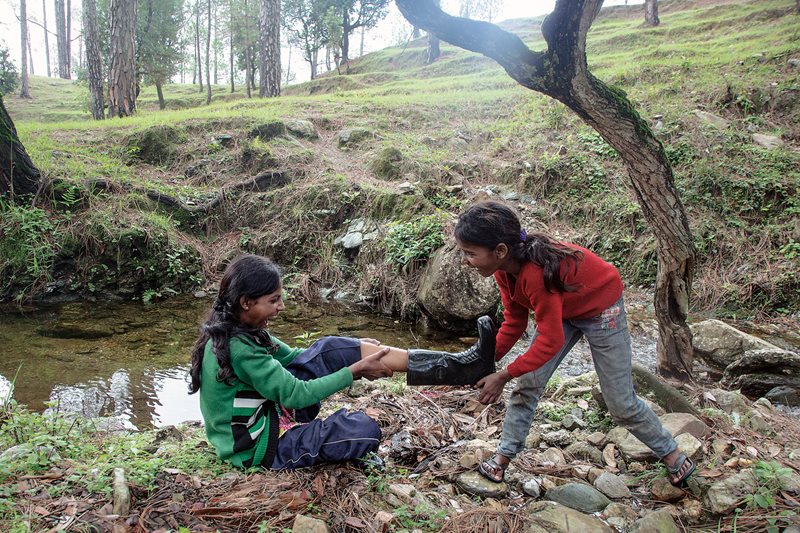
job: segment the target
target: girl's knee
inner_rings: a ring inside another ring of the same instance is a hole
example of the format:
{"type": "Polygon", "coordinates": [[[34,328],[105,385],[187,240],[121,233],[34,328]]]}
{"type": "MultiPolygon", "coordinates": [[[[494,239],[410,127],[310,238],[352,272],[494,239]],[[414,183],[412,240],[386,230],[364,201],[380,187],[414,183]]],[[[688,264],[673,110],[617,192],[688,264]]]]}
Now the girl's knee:
{"type": "Polygon", "coordinates": [[[374,439],[380,441],[382,434],[380,427],[376,421],[361,411],[356,411],[348,415],[348,417],[360,435],[364,438],[374,439]]]}

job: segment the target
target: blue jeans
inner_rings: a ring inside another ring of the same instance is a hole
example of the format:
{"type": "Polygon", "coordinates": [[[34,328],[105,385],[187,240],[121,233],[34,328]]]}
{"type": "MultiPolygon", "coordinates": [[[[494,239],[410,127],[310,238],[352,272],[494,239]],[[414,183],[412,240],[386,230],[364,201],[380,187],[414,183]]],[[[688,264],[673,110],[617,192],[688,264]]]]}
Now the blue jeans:
{"type": "MultiPolygon", "coordinates": [[[[635,393],[631,376],[632,356],[631,344],[623,298],[595,317],[581,320],[563,320],[565,342],[559,352],[539,369],[520,376],[512,393],[504,421],[502,434],[497,452],[511,459],[523,449],[525,440],[530,430],[535,410],[547,382],[561,362],[581,337],[585,336],[589,345],[602,392],[609,411],[616,423],[626,427],[632,434],[646,445],[661,459],[678,447],[670,432],[664,428],[655,414],[635,393]]],[[[532,341],[539,335],[537,331],[532,341]]]]}

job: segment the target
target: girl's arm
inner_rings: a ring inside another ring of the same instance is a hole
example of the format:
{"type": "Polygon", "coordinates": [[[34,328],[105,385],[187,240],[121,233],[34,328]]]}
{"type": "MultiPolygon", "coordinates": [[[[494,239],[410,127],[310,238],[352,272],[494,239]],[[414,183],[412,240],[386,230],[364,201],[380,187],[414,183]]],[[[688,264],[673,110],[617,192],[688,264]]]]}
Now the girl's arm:
{"type": "Polygon", "coordinates": [[[545,289],[543,283],[539,285],[532,283],[521,288],[534,304],[534,317],[536,322],[537,334],[529,349],[514,361],[508,365],[507,370],[512,377],[518,377],[523,374],[536,370],[557,354],[565,342],[562,320],[563,312],[563,293],[556,292],[552,293],[545,289]]]}
{"type": "Polygon", "coordinates": [[[514,345],[521,337],[527,328],[529,311],[523,306],[514,301],[511,297],[509,288],[503,276],[496,274],[495,278],[500,290],[501,298],[504,308],[503,316],[504,320],[498,331],[496,338],[496,360],[500,360],[514,345]]]}
{"type": "Polygon", "coordinates": [[[292,362],[300,353],[304,351],[302,348],[292,348],[270,333],[270,339],[277,348],[277,350],[272,356],[279,361],[284,366],[285,366],[292,362]]]}
{"type": "Polygon", "coordinates": [[[238,378],[252,387],[265,398],[289,408],[303,408],[318,402],[336,392],[349,386],[353,381],[353,375],[349,368],[343,368],[329,375],[315,379],[306,381],[297,379],[284,368],[282,364],[271,355],[266,348],[235,338],[230,341],[231,360],[234,370],[238,378]]]}

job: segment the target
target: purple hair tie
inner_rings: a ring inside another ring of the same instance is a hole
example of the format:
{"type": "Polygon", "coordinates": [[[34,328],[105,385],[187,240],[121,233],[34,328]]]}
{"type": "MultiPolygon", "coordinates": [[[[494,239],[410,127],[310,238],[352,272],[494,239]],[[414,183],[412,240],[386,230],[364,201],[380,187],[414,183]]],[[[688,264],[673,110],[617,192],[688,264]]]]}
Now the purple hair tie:
{"type": "Polygon", "coordinates": [[[527,239],[527,233],[525,229],[523,227],[520,232],[520,241],[524,243],[527,239]]]}

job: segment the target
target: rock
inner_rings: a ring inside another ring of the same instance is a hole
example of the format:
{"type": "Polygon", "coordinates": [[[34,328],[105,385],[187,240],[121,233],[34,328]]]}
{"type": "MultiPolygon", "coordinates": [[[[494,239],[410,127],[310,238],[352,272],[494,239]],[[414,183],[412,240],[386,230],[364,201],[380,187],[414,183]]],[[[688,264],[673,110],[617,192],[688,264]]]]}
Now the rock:
{"type": "Polygon", "coordinates": [[[529,518],[525,531],[529,533],[572,533],[581,532],[604,533],[615,533],[612,528],[598,519],[555,502],[549,501],[536,502],[528,507],[529,518]]]}
{"type": "Polygon", "coordinates": [[[308,139],[317,139],[319,136],[317,131],[313,123],[307,120],[299,119],[287,119],[285,122],[286,130],[292,135],[296,137],[308,139]]]}
{"type": "Polygon", "coordinates": [[[629,498],[631,494],[629,489],[621,478],[618,476],[609,472],[605,472],[595,479],[593,483],[594,487],[608,497],[614,499],[629,498]]]}
{"type": "Polygon", "coordinates": [[[674,437],[683,433],[689,433],[699,439],[706,435],[710,431],[705,423],[693,415],[686,413],[668,413],[658,418],[664,426],[664,427],[671,432],[674,437]]]}
{"type": "Polygon", "coordinates": [[[280,120],[272,120],[252,128],[248,134],[248,138],[252,139],[257,138],[261,139],[263,141],[269,141],[276,137],[285,136],[287,133],[287,129],[285,123],[280,120]]]}
{"type": "Polygon", "coordinates": [[[603,456],[600,450],[586,442],[580,441],[575,441],[564,449],[565,453],[573,458],[590,462],[596,465],[603,465],[603,456]]]}
{"type": "Polygon", "coordinates": [[[722,384],[728,387],[740,389],[743,394],[753,397],[760,397],[776,386],[789,386],[800,387],[800,355],[776,347],[764,349],[750,350],[726,367],[723,374],[722,384]]]}
{"type": "Polygon", "coordinates": [[[542,487],[541,486],[541,479],[533,478],[529,480],[524,482],[522,486],[523,491],[528,495],[535,499],[539,498],[541,494],[542,487]]]}
{"type": "Polygon", "coordinates": [[[737,507],[745,496],[752,494],[758,485],[758,480],[753,470],[748,468],[732,476],[713,483],[709,488],[705,496],[705,507],[710,510],[713,514],[724,514],[732,510],[737,507]]]}
{"type": "Polygon", "coordinates": [[[180,442],[184,440],[184,434],[173,425],[168,425],[158,429],[155,433],[152,443],[154,445],[160,444],[168,440],[180,442]]]}
{"type": "Polygon", "coordinates": [[[399,194],[413,194],[415,188],[413,184],[409,181],[405,181],[398,184],[397,187],[399,194]]]}
{"type": "Polygon", "coordinates": [[[681,533],[668,509],[660,509],[648,513],[643,517],[635,522],[631,531],[634,533],[681,533]]]}
{"type": "Polygon", "coordinates": [[[800,68],[800,59],[796,58],[790,58],[787,62],[788,65],[798,68],[800,68]]]}
{"type": "Polygon", "coordinates": [[[295,518],[291,531],[293,533],[328,533],[328,526],[321,520],[303,515],[297,514],[295,518]]]}
{"type": "Polygon", "coordinates": [[[634,363],[632,366],[632,377],[637,394],[644,396],[663,408],[668,413],[678,412],[685,413],[698,414],[696,408],[675,388],[663,381],[652,371],[640,364],[634,363]]]}
{"type": "Polygon", "coordinates": [[[696,459],[701,456],[702,448],[702,443],[695,437],[689,433],[682,433],[674,437],[680,450],[689,458],[696,459]]]}
{"type": "Polygon", "coordinates": [[[606,438],[606,434],[601,432],[594,432],[586,437],[586,441],[593,445],[598,447],[602,447],[605,442],[606,438]]]}
{"type": "Polygon", "coordinates": [[[205,291],[199,290],[200,291],[196,291],[193,293],[193,297],[197,299],[201,299],[207,297],[207,293],[205,291]]]}
{"type": "Polygon", "coordinates": [[[460,184],[455,184],[457,185],[450,185],[445,187],[445,190],[450,194],[457,194],[463,191],[464,187],[460,184]]]}
{"type": "Polygon", "coordinates": [[[764,148],[771,150],[783,147],[785,144],[783,140],[778,137],[773,136],[754,133],[753,138],[754,143],[764,148]]]}
{"type": "Polygon", "coordinates": [[[653,500],[668,502],[675,502],[680,500],[686,495],[685,491],[678,487],[673,486],[666,477],[661,477],[654,480],[650,489],[653,500]]]}
{"type": "Polygon", "coordinates": [[[542,440],[552,446],[566,446],[570,444],[573,439],[571,435],[567,430],[561,429],[562,430],[553,431],[542,434],[542,440]]]}
{"type": "Polygon", "coordinates": [[[434,253],[422,273],[417,294],[417,301],[427,315],[444,326],[463,326],[465,322],[474,329],[473,321],[478,317],[493,312],[499,301],[499,292],[493,278],[483,278],[474,269],[461,266],[461,253],[454,242],[450,242],[434,253]]]}
{"type": "Polygon", "coordinates": [[[460,489],[469,494],[486,498],[500,498],[504,497],[508,490],[508,486],[505,482],[495,483],[486,479],[476,471],[461,473],[456,480],[456,484],[460,489]]]}
{"type": "Polygon", "coordinates": [[[339,132],[337,138],[338,147],[341,148],[352,147],[359,144],[364,141],[375,138],[376,136],[372,131],[364,128],[349,128],[339,132]]]}
{"type": "Polygon", "coordinates": [[[775,429],[769,421],[767,421],[763,414],[756,411],[751,411],[748,415],[744,417],[744,426],[765,436],[770,436],[775,433],[775,429]]]}
{"type": "Polygon", "coordinates": [[[364,242],[376,239],[379,233],[378,228],[376,223],[367,219],[360,218],[351,221],[345,234],[339,237],[334,240],[334,245],[341,246],[346,250],[356,251],[362,246],[364,242]]]}
{"type": "Polygon", "coordinates": [[[596,467],[591,467],[587,475],[587,479],[590,483],[594,483],[595,480],[606,472],[606,470],[602,468],[596,467]]]}
{"type": "Polygon", "coordinates": [[[612,501],[602,512],[602,517],[611,525],[620,531],[627,531],[630,529],[630,525],[638,518],[638,513],[631,506],[612,501]]]}
{"type": "Polygon", "coordinates": [[[587,480],[590,472],[594,467],[590,465],[584,464],[571,464],[572,472],[573,476],[579,479],[587,480]]]}
{"type": "Polygon", "coordinates": [[[769,390],[764,397],[771,401],[773,403],[783,405],[797,407],[795,406],[800,406],[800,388],[796,388],[787,386],[777,386],[769,390]]]}
{"type": "Polygon", "coordinates": [[[125,470],[122,468],[113,468],[113,480],[112,484],[113,490],[113,513],[120,516],[126,516],[130,510],[130,491],[125,478],[125,470]]]}
{"type": "Polygon", "coordinates": [[[760,349],[775,348],[775,346],[761,339],[743,332],[721,321],[712,319],[695,324],[690,327],[693,337],[693,343],[694,353],[700,357],[713,368],[723,370],[747,351],[760,349]]]}
{"type": "Polygon", "coordinates": [[[471,469],[477,467],[479,461],[475,452],[473,451],[467,451],[459,458],[459,463],[463,468],[467,469],[471,469]]]}
{"type": "Polygon", "coordinates": [[[635,437],[626,429],[622,427],[616,427],[609,432],[607,436],[609,441],[615,444],[626,461],[637,460],[645,460],[653,457],[652,451],[645,445],[635,437]]]}
{"type": "Polygon", "coordinates": [[[608,498],[596,489],[591,486],[581,483],[567,483],[547,491],[545,497],[547,500],[554,501],[570,508],[586,513],[592,513],[600,511],[606,507],[611,502],[608,498]]]}
{"type": "Polygon", "coordinates": [[[704,398],[712,401],[723,411],[729,414],[736,412],[742,414],[750,410],[749,401],[745,396],[738,392],[716,388],[704,393],[704,398]]]}
{"type": "Polygon", "coordinates": [[[221,146],[226,147],[231,147],[234,143],[234,139],[232,135],[228,134],[217,134],[214,138],[221,146]]]}
{"type": "Polygon", "coordinates": [[[527,436],[525,442],[525,447],[528,449],[533,449],[537,447],[541,441],[541,436],[539,432],[533,429],[532,429],[527,436]]]}
{"type": "Polygon", "coordinates": [[[431,507],[430,503],[426,497],[418,491],[414,485],[408,484],[397,483],[388,485],[388,491],[395,496],[402,502],[414,508],[421,506],[431,507]]]}
{"type": "Polygon", "coordinates": [[[375,516],[375,520],[378,525],[377,531],[388,531],[391,524],[395,518],[393,514],[386,511],[378,511],[375,516]]]}
{"type": "Polygon", "coordinates": [[[546,450],[539,456],[538,463],[545,466],[548,465],[560,466],[566,464],[566,461],[563,453],[561,449],[556,447],[551,447],[546,450]]]}
{"type": "Polygon", "coordinates": [[[570,431],[577,429],[583,429],[587,427],[587,423],[584,421],[570,414],[565,416],[561,421],[562,427],[570,431]]]}
{"type": "Polygon", "coordinates": [[[718,116],[711,113],[700,110],[694,110],[693,113],[696,116],[704,123],[712,126],[718,129],[726,129],[730,125],[729,121],[723,118],[718,116]]]}
{"type": "Polygon", "coordinates": [[[369,164],[370,168],[374,174],[380,178],[394,180],[400,178],[403,174],[403,166],[404,158],[402,152],[398,149],[394,147],[384,147],[378,154],[369,164]]]}

